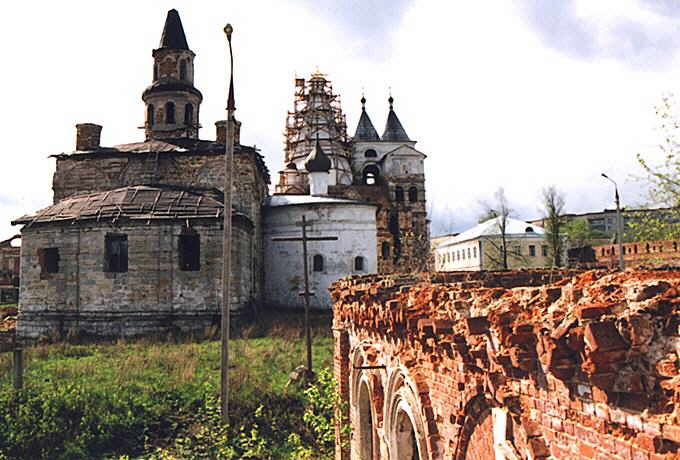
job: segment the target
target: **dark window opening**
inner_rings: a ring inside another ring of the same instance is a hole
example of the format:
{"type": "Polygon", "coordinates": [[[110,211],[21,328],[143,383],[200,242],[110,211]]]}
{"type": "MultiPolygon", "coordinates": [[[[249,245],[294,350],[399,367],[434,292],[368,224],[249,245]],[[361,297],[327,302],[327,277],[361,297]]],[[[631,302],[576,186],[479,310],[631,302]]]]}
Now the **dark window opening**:
{"type": "Polygon", "coordinates": [[[367,158],[375,158],[377,157],[377,153],[376,151],[372,149],[368,149],[367,151],[366,149],[365,156],[367,158]]]}
{"type": "Polygon", "coordinates": [[[364,269],[364,258],[360,256],[356,256],[354,262],[354,267],[356,271],[363,271],[364,269]]]}
{"type": "Polygon", "coordinates": [[[536,256],[536,247],[533,245],[529,245],[529,255],[533,257],[536,256]]]}
{"type": "Polygon", "coordinates": [[[402,187],[398,186],[395,189],[395,201],[399,202],[403,202],[404,200],[404,191],[402,187]]]}
{"type": "Polygon", "coordinates": [[[196,234],[183,234],[179,236],[178,246],[180,270],[185,271],[196,271],[200,270],[200,236],[196,234]]]}
{"type": "Polygon", "coordinates": [[[154,81],[158,79],[158,66],[156,65],[154,65],[153,72],[153,79],[154,81]]]}
{"type": "Polygon", "coordinates": [[[314,255],[313,260],[313,271],[316,272],[322,272],[324,269],[324,260],[322,255],[316,254],[318,255],[314,255]]]}
{"type": "Polygon", "coordinates": [[[128,242],[127,235],[110,234],[106,235],[105,244],[105,272],[128,272],[128,242]]]}
{"type": "Polygon", "coordinates": [[[378,167],[374,165],[368,165],[363,171],[363,183],[366,185],[377,185],[380,180],[380,171],[378,167]]]}
{"type": "Polygon", "coordinates": [[[410,187],[408,191],[408,195],[409,199],[410,202],[414,202],[418,201],[418,191],[416,187],[410,187]]]}
{"type": "Polygon", "coordinates": [[[41,268],[41,274],[52,273],[59,273],[59,248],[43,248],[38,250],[39,264],[41,268]]]}
{"type": "Polygon", "coordinates": [[[191,125],[193,122],[193,105],[191,104],[186,104],[185,107],[184,121],[186,125],[191,125]]]}
{"type": "Polygon", "coordinates": [[[399,215],[397,210],[392,210],[389,215],[388,230],[392,234],[394,241],[394,250],[393,252],[394,260],[397,261],[400,259],[401,251],[400,228],[399,221],[399,215]]]}
{"type": "Polygon", "coordinates": [[[533,233],[534,231],[535,230],[531,227],[526,227],[525,230],[525,232],[529,233],[533,233]]]}
{"type": "Polygon", "coordinates": [[[386,259],[389,258],[390,254],[390,247],[388,242],[383,242],[381,246],[381,252],[382,258],[386,259]]]}
{"type": "Polygon", "coordinates": [[[166,123],[170,124],[174,124],[176,122],[175,119],[175,104],[172,102],[167,102],[165,106],[166,116],[166,123]]]}
{"type": "Polygon", "coordinates": [[[151,103],[147,108],[147,122],[148,126],[152,126],[154,123],[154,107],[151,103]]]}
{"type": "Polygon", "coordinates": [[[543,257],[547,257],[548,255],[548,247],[546,246],[542,246],[542,255],[543,257]]]}
{"type": "Polygon", "coordinates": [[[179,72],[180,76],[180,80],[186,80],[187,78],[187,65],[186,60],[182,59],[180,62],[179,72]]]}

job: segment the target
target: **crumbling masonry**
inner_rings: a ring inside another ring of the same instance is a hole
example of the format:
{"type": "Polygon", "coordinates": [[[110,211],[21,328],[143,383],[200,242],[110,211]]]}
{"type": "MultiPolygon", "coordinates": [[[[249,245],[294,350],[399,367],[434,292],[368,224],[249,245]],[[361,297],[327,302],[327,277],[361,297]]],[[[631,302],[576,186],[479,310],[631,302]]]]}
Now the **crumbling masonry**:
{"type": "Polygon", "coordinates": [[[680,343],[680,271],[639,271],[617,273],[602,271],[574,272],[522,271],[499,273],[441,273],[430,278],[365,276],[341,280],[333,285],[335,354],[334,371],[343,405],[339,405],[342,419],[351,425],[351,436],[344,438],[338,425],[336,459],[626,459],[653,460],[677,458],[680,443],[678,347],[680,343]]]}

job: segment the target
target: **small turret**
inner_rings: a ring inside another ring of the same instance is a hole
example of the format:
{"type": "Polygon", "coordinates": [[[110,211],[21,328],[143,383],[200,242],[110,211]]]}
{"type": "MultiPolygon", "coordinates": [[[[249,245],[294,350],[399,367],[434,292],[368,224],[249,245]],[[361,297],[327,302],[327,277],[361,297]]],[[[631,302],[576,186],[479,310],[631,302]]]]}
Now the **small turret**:
{"type": "Polygon", "coordinates": [[[314,148],[305,161],[304,165],[309,174],[310,191],[310,195],[316,196],[328,194],[328,174],[332,165],[330,160],[323,151],[320,145],[318,135],[317,134],[314,148]]]}
{"type": "Polygon", "coordinates": [[[361,101],[362,107],[362,111],[353,139],[356,142],[369,141],[380,141],[380,138],[365,109],[366,98],[362,95],[361,101]]]}
{"type": "Polygon", "coordinates": [[[158,49],[153,50],[154,65],[153,72],[153,82],[143,93],[142,98],[146,105],[146,122],[144,127],[147,139],[178,138],[198,138],[199,121],[199,109],[202,98],[200,91],[194,87],[194,62],[195,54],[189,48],[179,14],[173,9],[168,12],[158,49]]]}
{"type": "Polygon", "coordinates": [[[382,136],[382,141],[395,142],[411,142],[396,114],[393,109],[394,98],[390,95],[388,100],[389,104],[389,112],[384,132],[382,136]]]}

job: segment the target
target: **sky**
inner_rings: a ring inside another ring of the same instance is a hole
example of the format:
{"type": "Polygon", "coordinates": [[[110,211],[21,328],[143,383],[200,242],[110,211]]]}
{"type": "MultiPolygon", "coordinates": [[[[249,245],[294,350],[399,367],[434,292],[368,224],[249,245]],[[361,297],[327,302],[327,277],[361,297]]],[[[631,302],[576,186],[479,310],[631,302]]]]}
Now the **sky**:
{"type": "Polygon", "coordinates": [[[307,77],[318,68],[332,80],[353,134],[360,112],[362,92],[367,97],[367,110],[380,133],[386,121],[390,88],[399,119],[419,150],[426,154],[426,187],[433,234],[464,230],[474,224],[498,188],[502,186],[516,217],[529,220],[541,216],[541,189],[553,184],[565,195],[567,212],[588,212],[614,206],[612,184],[599,177],[603,171],[618,182],[624,207],[644,202],[644,184],[635,178],[643,174],[635,157],[639,152],[653,163],[660,161],[658,122],[654,110],[664,95],[680,93],[680,3],[674,0],[535,0],[454,2],[449,0],[289,0],[169,1],[163,0],[100,2],[74,0],[63,2],[26,0],[5,5],[0,20],[0,38],[4,44],[0,81],[3,89],[1,119],[3,145],[0,172],[0,240],[20,231],[8,222],[50,204],[55,160],[48,155],[75,150],[75,123],[91,122],[103,125],[102,146],[143,140],[144,107],[140,96],[152,78],[152,50],[158,46],[167,10],[175,7],[180,13],[190,48],[195,52],[195,85],[203,93],[201,138],[215,138],[214,121],[225,118],[227,70],[226,41],[222,30],[227,21],[234,26],[236,117],[243,123],[241,142],[259,147],[275,179],[283,164],[283,134],[286,111],[293,105],[294,76],[307,77]]]}

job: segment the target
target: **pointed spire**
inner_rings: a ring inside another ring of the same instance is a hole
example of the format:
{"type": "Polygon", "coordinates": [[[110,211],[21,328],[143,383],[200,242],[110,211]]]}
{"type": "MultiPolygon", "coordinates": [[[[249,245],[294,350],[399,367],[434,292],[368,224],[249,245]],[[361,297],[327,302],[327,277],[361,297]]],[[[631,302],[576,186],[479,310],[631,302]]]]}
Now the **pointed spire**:
{"type": "Polygon", "coordinates": [[[355,141],[380,141],[380,138],[365,109],[366,98],[362,95],[361,101],[362,105],[362,111],[353,139],[355,141]]]}
{"type": "Polygon", "coordinates": [[[311,173],[316,172],[329,172],[331,166],[331,162],[324,152],[320,145],[319,141],[318,132],[316,136],[315,146],[314,150],[310,154],[305,161],[304,165],[306,170],[311,173]]]}
{"type": "Polygon", "coordinates": [[[184,49],[189,50],[188,44],[186,38],[180,17],[178,11],[174,9],[168,11],[161,39],[159,48],[176,49],[184,49]]]}
{"type": "Polygon", "coordinates": [[[397,142],[408,142],[410,140],[396,114],[393,109],[393,105],[394,99],[390,93],[388,101],[389,103],[389,112],[384,132],[382,136],[382,141],[397,142]]]}

